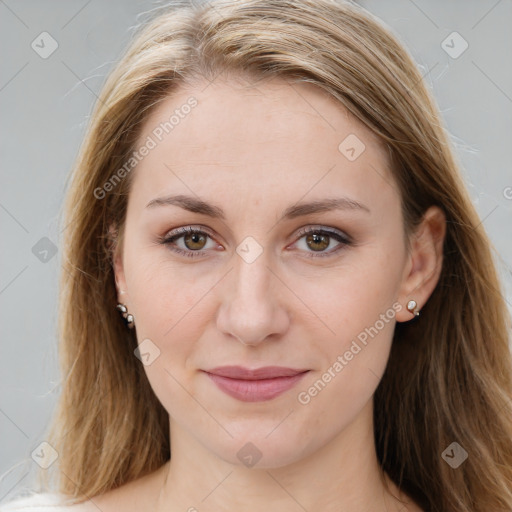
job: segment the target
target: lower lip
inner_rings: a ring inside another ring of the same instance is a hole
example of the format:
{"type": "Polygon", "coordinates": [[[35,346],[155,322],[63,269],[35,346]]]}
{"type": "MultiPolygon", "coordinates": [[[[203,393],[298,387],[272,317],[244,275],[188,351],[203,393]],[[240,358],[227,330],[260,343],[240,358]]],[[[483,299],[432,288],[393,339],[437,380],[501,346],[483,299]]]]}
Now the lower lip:
{"type": "Polygon", "coordinates": [[[254,402],[270,400],[280,395],[294,386],[308,372],[304,372],[293,376],[256,380],[246,380],[234,379],[208,373],[207,374],[214,382],[218,388],[230,396],[236,399],[247,402],[254,402]]]}

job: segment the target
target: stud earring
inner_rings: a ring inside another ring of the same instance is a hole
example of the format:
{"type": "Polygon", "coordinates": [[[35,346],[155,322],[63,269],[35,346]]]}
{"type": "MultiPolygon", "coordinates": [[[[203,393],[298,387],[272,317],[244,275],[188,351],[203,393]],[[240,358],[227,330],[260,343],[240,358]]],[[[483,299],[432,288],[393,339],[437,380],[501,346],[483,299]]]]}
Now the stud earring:
{"type": "Polygon", "coordinates": [[[415,300],[410,300],[407,304],[407,310],[411,313],[416,316],[419,316],[419,311],[416,311],[417,303],[415,300]]]}
{"type": "Polygon", "coordinates": [[[133,315],[128,313],[127,307],[123,304],[117,304],[116,308],[121,314],[125,320],[128,327],[128,328],[132,329],[134,326],[134,317],[133,315]]]}

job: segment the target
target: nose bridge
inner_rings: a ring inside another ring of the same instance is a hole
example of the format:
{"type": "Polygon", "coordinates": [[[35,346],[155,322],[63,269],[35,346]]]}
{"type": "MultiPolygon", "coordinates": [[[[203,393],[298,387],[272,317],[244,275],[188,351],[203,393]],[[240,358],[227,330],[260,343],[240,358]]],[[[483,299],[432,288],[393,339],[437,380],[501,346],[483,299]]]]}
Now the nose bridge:
{"type": "MultiPolygon", "coordinates": [[[[279,297],[275,281],[276,279],[269,267],[268,254],[264,251],[253,260],[245,258],[237,253],[234,260],[234,267],[224,287],[221,308],[218,320],[218,328],[225,333],[233,336],[245,344],[256,344],[262,341],[271,334],[281,334],[286,330],[288,323],[288,317],[279,297]]],[[[243,249],[243,243],[238,247],[243,249]]]]}
{"type": "Polygon", "coordinates": [[[249,263],[240,258],[238,259],[232,276],[234,293],[239,304],[246,302],[248,305],[254,301],[257,305],[266,304],[271,300],[270,293],[270,279],[272,275],[269,269],[267,258],[261,254],[255,261],[249,263]]]}
{"type": "Polygon", "coordinates": [[[269,293],[271,285],[272,274],[268,268],[271,264],[270,257],[270,249],[265,247],[257,240],[251,236],[247,236],[238,244],[234,258],[234,263],[235,267],[231,277],[232,281],[232,288],[239,304],[245,302],[250,303],[256,301],[258,305],[266,305],[271,299],[269,293]]]}

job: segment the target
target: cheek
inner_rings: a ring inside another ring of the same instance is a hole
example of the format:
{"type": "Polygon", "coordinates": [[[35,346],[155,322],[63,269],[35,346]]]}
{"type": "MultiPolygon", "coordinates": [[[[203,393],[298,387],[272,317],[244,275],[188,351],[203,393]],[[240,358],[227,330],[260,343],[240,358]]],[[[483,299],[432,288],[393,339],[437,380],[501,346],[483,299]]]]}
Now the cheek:
{"type": "MultiPolygon", "coordinates": [[[[383,374],[388,360],[394,326],[393,317],[389,322],[375,321],[360,329],[351,328],[357,334],[350,336],[341,330],[335,341],[321,347],[325,354],[327,346],[329,353],[326,358],[328,362],[301,384],[296,393],[296,419],[302,418],[294,425],[298,430],[298,437],[308,440],[305,451],[313,451],[336,436],[340,432],[347,428],[358,416],[372,398],[383,374]],[[313,431],[317,433],[313,439],[310,434],[313,431]]],[[[394,310],[390,310],[387,315],[394,316],[394,310]]]]}
{"type": "Polygon", "coordinates": [[[127,284],[130,295],[131,308],[136,318],[137,332],[146,336],[151,335],[165,342],[178,324],[182,327],[190,322],[190,317],[195,316],[196,308],[201,306],[202,299],[215,284],[215,276],[207,274],[198,276],[192,265],[174,264],[161,248],[154,248],[150,250],[142,248],[138,253],[137,257],[127,257],[127,275],[131,279],[127,284]]]}
{"type": "Polygon", "coordinates": [[[310,336],[313,343],[311,354],[316,354],[317,369],[308,381],[303,383],[299,391],[305,394],[297,397],[300,404],[304,406],[315,403],[320,412],[338,414],[338,421],[351,417],[371,398],[385,369],[389,356],[396,319],[396,312],[403,307],[396,301],[400,271],[397,261],[391,266],[392,258],[381,249],[376,248],[367,255],[351,259],[347,258],[344,264],[328,275],[328,279],[321,278],[307,283],[301,281],[296,290],[297,295],[307,298],[306,302],[316,314],[316,318],[308,315],[300,329],[307,331],[307,325],[319,325],[315,330],[321,336],[310,336]]]}
{"type": "MultiPolygon", "coordinates": [[[[401,271],[398,257],[393,257],[382,248],[376,248],[348,256],[338,266],[327,271],[323,269],[314,275],[299,279],[288,276],[287,280],[293,283],[294,292],[307,307],[301,306],[305,313],[299,317],[301,322],[307,323],[311,326],[316,323],[325,340],[331,340],[328,344],[331,350],[337,351],[342,349],[345,343],[378,322],[379,331],[385,331],[386,336],[391,336],[387,330],[390,319],[395,319],[393,306],[398,295],[401,271]],[[381,325],[380,319],[386,312],[385,325],[381,325]]],[[[301,305],[297,301],[297,308],[301,305]]]]}
{"type": "MultiPolygon", "coordinates": [[[[130,287],[138,341],[139,345],[149,339],[157,348],[158,355],[150,365],[145,365],[144,369],[153,390],[165,409],[178,419],[187,418],[192,408],[191,395],[195,395],[194,384],[194,375],[197,370],[198,341],[202,338],[205,326],[211,316],[210,312],[205,310],[208,306],[207,293],[212,284],[204,283],[189,276],[185,272],[167,268],[165,262],[154,263],[138,260],[138,268],[132,273],[133,279],[130,287]]],[[[198,413],[194,421],[198,424],[203,420],[198,413]]]]}

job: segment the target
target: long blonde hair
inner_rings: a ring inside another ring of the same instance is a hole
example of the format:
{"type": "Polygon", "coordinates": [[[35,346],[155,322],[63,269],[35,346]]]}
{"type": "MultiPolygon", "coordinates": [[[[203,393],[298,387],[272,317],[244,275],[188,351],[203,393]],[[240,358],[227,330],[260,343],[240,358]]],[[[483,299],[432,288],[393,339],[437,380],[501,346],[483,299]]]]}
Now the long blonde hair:
{"type": "Polygon", "coordinates": [[[512,366],[509,345],[510,319],[498,280],[490,244],[461,179],[440,115],[415,63],[392,33],[359,6],[334,0],[249,0],[225,2],[213,1],[196,6],[188,2],[174,2],[144,26],[103,87],[75,166],[66,204],[60,303],[60,346],[62,391],[47,439],[60,454],[56,464],[41,476],[47,486],[53,476],[57,490],[80,501],[103,493],[157,469],[170,458],[168,414],[156,397],[134,352],[137,342],[133,331],[127,330],[116,309],[116,294],[111,259],[113,247],[121,242],[131,173],[101,199],[95,194],[130,158],[143,121],[158,104],[180,86],[203,76],[212,81],[222,71],[264,79],[281,76],[292,82],[310,82],[327,91],[376,134],[389,149],[394,177],[401,193],[405,234],[411,234],[430,205],[439,205],[448,219],[440,281],[416,322],[397,324],[388,366],[374,399],[375,441],[380,464],[396,484],[426,509],[435,512],[512,511],[512,415],[504,413],[512,397],[512,366]],[[442,452],[453,442],[459,443],[470,455],[458,469],[453,469],[442,459],[442,452]],[[113,222],[118,228],[118,238],[108,228],[113,222]]]}

